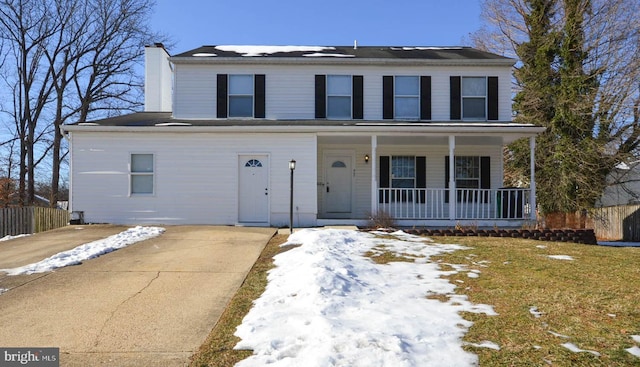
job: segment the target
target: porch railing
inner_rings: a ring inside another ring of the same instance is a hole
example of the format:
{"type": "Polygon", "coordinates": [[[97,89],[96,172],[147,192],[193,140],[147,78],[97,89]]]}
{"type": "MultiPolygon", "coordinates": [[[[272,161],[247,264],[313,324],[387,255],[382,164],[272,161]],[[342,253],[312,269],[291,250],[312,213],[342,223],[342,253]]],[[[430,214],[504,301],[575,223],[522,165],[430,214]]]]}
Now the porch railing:
{"type": "MultiPolygon", "coordinates": [[[[475,220],[524,219],[530,218],[530,190],[526,188],[503,188],[501,189],[456,189],[455,206],[455,219],[475,220]]],[[[378,208],[397,219],[450,219],[450,189],[442,188],[404,189],[396,188],[379,188],[378,208]]]]}

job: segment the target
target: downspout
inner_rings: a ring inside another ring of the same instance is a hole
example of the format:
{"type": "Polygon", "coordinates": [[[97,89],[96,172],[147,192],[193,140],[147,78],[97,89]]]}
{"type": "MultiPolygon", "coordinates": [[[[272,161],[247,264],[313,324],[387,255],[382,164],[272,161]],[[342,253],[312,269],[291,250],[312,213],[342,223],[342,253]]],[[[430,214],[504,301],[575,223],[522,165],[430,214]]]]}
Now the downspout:
{"type": "Polygon", "coordinates": [[[535,169],[535,159],[536,137],[531,135],[530,140],[530,201],[531,210],[530,215],[530,219],[535,223],[537,220],[537,209],[536,192],[535,169]]]}
{"type": "Polygon", "coordinates": [[[455,169],[455,136],[449,136],[449,219],[453,222],[456,218],[456,205],[457,199],[456,192],[455,169]]]}
{"type": "Polygon", "coordinates": [[[370,157],[371,165],[371,216],[377,215],[378,211],[378,182],[376,173],[377,169],[377,136],[372,134],[371,139],[371,153],[370,157]]]}

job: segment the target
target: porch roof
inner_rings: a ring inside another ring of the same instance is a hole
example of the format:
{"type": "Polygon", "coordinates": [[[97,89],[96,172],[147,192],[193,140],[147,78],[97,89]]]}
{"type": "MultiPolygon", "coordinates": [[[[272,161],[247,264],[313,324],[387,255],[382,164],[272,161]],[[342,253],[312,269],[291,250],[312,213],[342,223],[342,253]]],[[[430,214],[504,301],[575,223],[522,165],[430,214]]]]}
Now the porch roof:
{"type": "Polygon", "coordinates": [[[366,120],[318,120],[314,119],[302,120],[237,119],[184,119],[174,118],[170,112],[139,112],[130,114],[83,123],[79,123],[63,126],[63,130],[70,132],[203,132],[230,133],[246,132],[269,133],[315,133],[321,136],[413,136],[417,134],[433,136],[497,136],[517,138],[538,135],[546,128],[529,124],[522,124],[506,121],[492,122],[480,121],[476,122],[462,121],[376,121],[366,120]]]}

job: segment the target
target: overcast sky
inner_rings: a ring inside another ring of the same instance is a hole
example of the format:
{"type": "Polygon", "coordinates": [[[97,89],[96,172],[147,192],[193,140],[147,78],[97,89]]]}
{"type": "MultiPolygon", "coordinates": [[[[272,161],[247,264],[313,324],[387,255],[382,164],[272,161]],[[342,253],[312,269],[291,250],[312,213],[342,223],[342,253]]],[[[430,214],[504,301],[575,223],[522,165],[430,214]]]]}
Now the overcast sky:
{"type": "Polygon", "coordinates": [[[461,45],[466,37],[480,27],[480,0],[277,0],[158,0],[151,23],[154,29],[169,36],[176,43],[168,52],[174,54],[205,45],[238,44],[279,45],[351,45],[356,39],[361,46],[391,45],[398,46],[450,46],[461,45]]]}

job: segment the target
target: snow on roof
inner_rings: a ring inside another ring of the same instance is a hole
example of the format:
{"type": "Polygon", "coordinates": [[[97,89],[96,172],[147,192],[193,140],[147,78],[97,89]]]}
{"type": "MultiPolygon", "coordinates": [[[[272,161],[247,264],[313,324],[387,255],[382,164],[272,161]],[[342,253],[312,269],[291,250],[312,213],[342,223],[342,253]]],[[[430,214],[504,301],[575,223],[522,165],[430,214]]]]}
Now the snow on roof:
{"type": "Polygon", "coordinates": [[[413,51],[418,50],[460,50],[464,48],[460,46],[447,46],[449,47],[441,46],[430,46],[426,47],[421,46],[417,47],[391,47],[391,50],[413,51]]]}
{"type": "Polygon", "coordinates": [[[221,51],[234,52],[241,54],[246,57],[264,56],[266,54],[297,52],[318,52],[326,50],[333,50],[333,47],[317,46],[283,46],[261,45],[219,45],[214,48],[221,51]]]}
{"type": "Polygon", "coordinates": [[[302,56],[307,57],[355,57],[355,55],[337,54],[333,53],[329,54],[321,53],[314,53],[310,54],[305,54],[302,56]]]}

